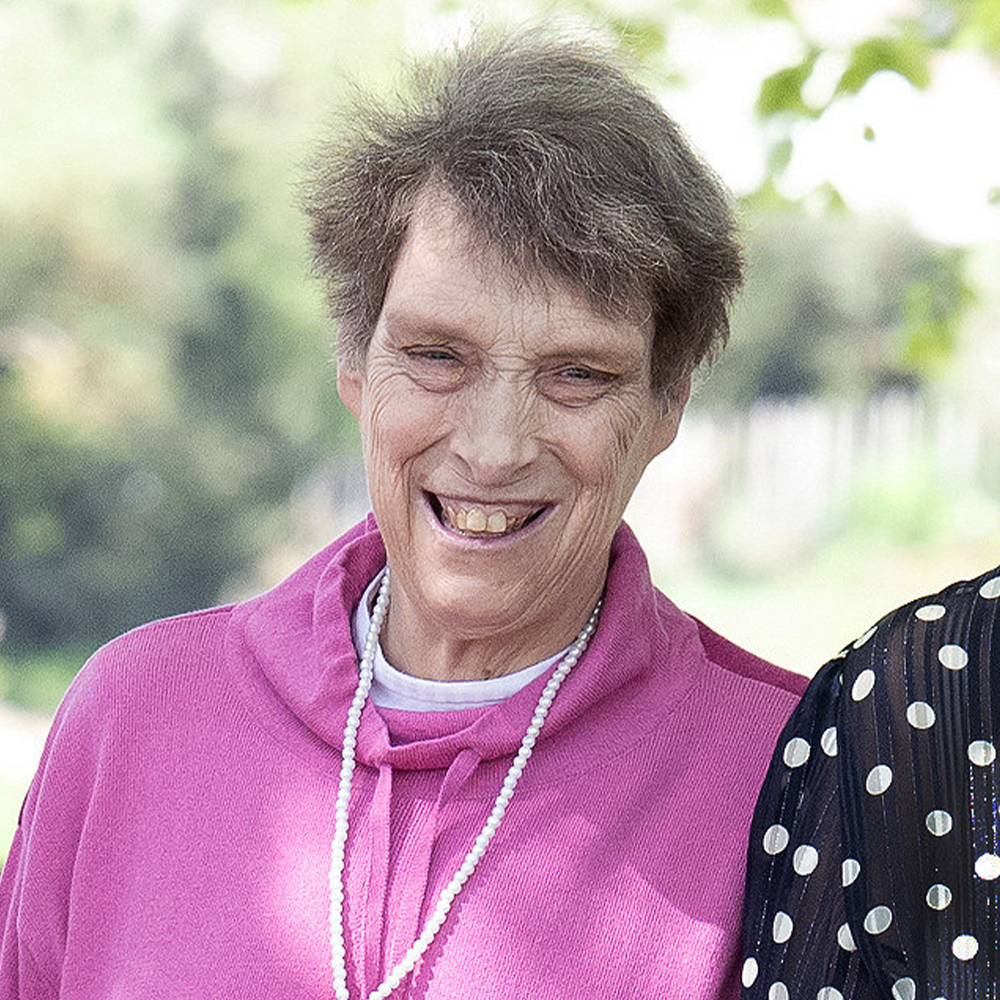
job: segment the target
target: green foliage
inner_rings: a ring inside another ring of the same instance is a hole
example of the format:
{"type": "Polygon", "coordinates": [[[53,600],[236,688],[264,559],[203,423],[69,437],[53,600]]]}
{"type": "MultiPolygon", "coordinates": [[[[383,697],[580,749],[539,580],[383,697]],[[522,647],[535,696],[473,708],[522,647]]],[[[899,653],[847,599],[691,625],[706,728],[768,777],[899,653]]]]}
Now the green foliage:
{"type": "Polygon", "coordinates": [[[814,117],[819,113],[818,109],[811,108],[802,97],[802,87],[812,74],[819,53],[819,49],[812,49],[804,60],[797,64],[780,70],[765,78],[760,87],[756,104],[756,112],[761,118],[784,113],[789,113],[806,117],[814,117]]]}
{"type": "MultiPolygon", "coordinates": [[[[770,74],[761,84],[755,110],[769,124],[770,144],[765,176],[758,191],[745,200],[751,212],[766,212],[781,208],[780,181],[793,156],[801,122],[819,119],[840,101],[861,92],[876,73],[894,73],[919,90],[931,86],[935,53],[948,49],[975,48],[1000,63],[1000,0],[925,0],[908,16],[897,18],[877,34],[857,40],[839,51],[845,66],[826,100],[811,103],[803,96],[821,54],[829,52],[812,39],[791,8],[787,16],[799,30],[805,57],[770,74]]],[[[955,263],[941,262],[936,277],[894,287],[901,304],[901,314],[894,323],[895,366],[924,379],[940,372],[955,352],[959,326],[974,297],[961,279],[955,263]]],[[[821,206],[832,215],[845,212],[846,206],[837,189],[823,181],[809,199],[811,206],[821,206]]],[[[862,139],[870,143],[877,139],[873,126],[865,125],[862,139]]],[[[750,0],[749,11],[760,16],[772,16],[770,9],[760,9],[750,0]]],[[[993,205],[997,200],[992,190],[987,200],[993,205]]]]}
{"type": "Polygon", "coordinates": [[[299,220],[292,211],[288,177],[274,168],[291,158],[279,76],[249,74],[229,59],[211,16],[229,16],[223,2],[182,6],[151,31],[126,3],[32,5],[23,0],[7,6],[32,29],[51,66],[37,67],[25,56],[1,69],[51,110],[54,143],[63,143],[81,115],[92,122],[91,158],[65,157],[50,163],[39,126],[23,144],[17,114],[0,124],[0,142],[18,150],[19,201],[0,190],[0,401],[5,426],[0,441],[0,608],[13,644],[102,639],[147,619],[215,602],[221,588],[273,543],[289,491],[337,443],[340,431],[318,291],[307,284],[299,220]],[[66,74],[89,103],[68,106],[41,73],[66,74]]]}
{"type": "Polygon", "coordinates": [[[667,40],[665,25],[651,18],[616,18],[611,20],[611,26],[622,47],[640,60],[647,59],[659,54],[664,50],[667,40]]]}
{"type": "Polygon", "coordinates": [[[926,543],[930,540],[943,538],[948,532],[954,505],[954,498],[936,476],[937,463],[927,460],[921,463],[913,463],[904,469],[896,468],[890,472],[870,475],[855,485],[840,528],[847,543],[859,545],[877,543],[910,547],[926,543]]]}
{"type": "MultiPolygon", "coordinates": [[[[135,4],[128,0],[7,0],[0,35],[4,173],[0,189],[0,605],[10,641],[20,644],[100,639],[149,618],[209,603],[283,534],[288,494],[325,456],[346,446],[351,433],[336,401],[319,290],[305,280],[307,258],[290,184],[345,70],[376,89],[392,86],[391,70],[406,25],[401,0],[183,0],[176,4],[135,4]]],[[[814,224],[782,192],[781,179],[796,149],[797,128],[865,87],[875,73],[892,72],[921,88],[929,83],[936,51],[968,45],[995,58],[1000,50],[1000,0],[922,0],[913,14],[840,51],[846,68],[825,103],[804,98],[824,48],[806,30],[789,0],[673,0],[662,7],[615,4],[614,0],[527,0],[520,12],[582,18],[620,45],[657,85],[678,80],[668,52],[674,15],[730,24],[734,18],[782,20],[802,40],[797,57],[762,81],[756,106],[772,140],[765,179],[743,205],[757,224],[750,241],[751,283],[732,348],[712,379],[715,399],[741,404],[762,393],[863,392],[935,377],[951,354],[969,294],[961,282],[961,255],[945,255],[898,232],[867,229],[854,238],[836,216],[847,208],[835,187],[822,184],[812,200],[832,217],[814,224]]],[[[441,0],[436,11],[454,14],[473,9],[466,0],[441,0]]]]}
{"type": "MultiPolygon", "coordinates": [[[[918,353],[913,344],[932,335],[950,338],[970,294],[963,280],[964,254],[939,249],[913,236],[891,220],[865,222],[828,211],[826,216],[809,220],[788,206],[780,212],[775,205],[768,214],[759,213],[747,239],[748,285],[734,315],[732,343],[710,375],[712,406],[747,406],[760,396],[843,395],[858,397],[896,387],[911,387],[937,373],[940,358],[918,353]]],[[[831,187],[828,197],[833,200],[839,197],[831,187]]]]}
{"type": "Polygon", "coordinates": [[[957,339],[956,330],[963,312],[975,297],[970,287],[961,277],[961,254],[940,252],[941,270],[909,283],[903,298],[904,323],[902,333],[901,361],[909,368],[925,375],[935,374],[954,354],[957,339]]]}
{"type": "Polygon", "coordinates": [[[775,18],[789,20],[793,18],[793,11],[787,0],[749,0],[748,10],[751,15],[764,18],[775,18]]]}
{"type": "Polygon", "coordinates": [[[857,94],[876,72],[895,72],[919,89],[926,88],[930,82],[930,46],[911,31],[900,37],[881,37],[866,39],[851,50],[849,62],[837,85],[836,92],[840,94],[857,94]]]}

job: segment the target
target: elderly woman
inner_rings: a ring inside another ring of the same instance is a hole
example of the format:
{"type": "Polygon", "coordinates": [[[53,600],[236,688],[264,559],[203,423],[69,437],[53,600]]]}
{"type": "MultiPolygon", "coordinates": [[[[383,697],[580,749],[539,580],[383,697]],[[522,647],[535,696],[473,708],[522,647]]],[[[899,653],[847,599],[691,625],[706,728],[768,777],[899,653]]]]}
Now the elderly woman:
{"type": "Polygon", "coordinates": [[[422,80],[423,92],[400,109],[359,109],[347,141],[322,150],[307,195],[318,270],[327,277],[340,329],[339,395],[359,422],[374,513],[270,592],[247,602],[150,624],[103,647],[83,670],[59,710],[3,875],[0,998],[77,1000],[117,997],[344,998],[734,998],[739,991],[740,915],[748,825],[772,746],[804,685],[690,619],[652,586],[643,553],[620,517],[645,465],[674,440],[695,365],[726,337],[728,305],[741,276],[727,197],[656,103],[599,53],[575,43],[514,40],[464,50],[422,80]]]}

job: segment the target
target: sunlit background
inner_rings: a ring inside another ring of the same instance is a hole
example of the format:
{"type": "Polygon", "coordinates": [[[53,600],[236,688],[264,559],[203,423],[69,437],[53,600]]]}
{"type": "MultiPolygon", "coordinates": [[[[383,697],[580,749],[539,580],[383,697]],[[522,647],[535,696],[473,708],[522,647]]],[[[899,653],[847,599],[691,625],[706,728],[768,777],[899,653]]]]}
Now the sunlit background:
{"type": "Polygon", "coordinates": [[[366,496],[355,436],[336,399],[330,359],[334,334],[313,281],[294,191],[300,168],[351,80],[382,91],[392,88],[398,62],[467,36],[480,21],[560,20],[618,45],[739,198],[750,272],[727,355],[701,378],[677,443],[649,469],[627,515],[646,546],[658,583],[678,603],[738,643],[807,674],[894,605],[1000,562],[1000,4],[1000,0],[575,0],[476,4],[453,0],[6,0],[0,7],[0,857],[6,847],[54,705],[87,654],[111,636],[149,619],[247,595],[271,584],[366,511],[366,496]]]}

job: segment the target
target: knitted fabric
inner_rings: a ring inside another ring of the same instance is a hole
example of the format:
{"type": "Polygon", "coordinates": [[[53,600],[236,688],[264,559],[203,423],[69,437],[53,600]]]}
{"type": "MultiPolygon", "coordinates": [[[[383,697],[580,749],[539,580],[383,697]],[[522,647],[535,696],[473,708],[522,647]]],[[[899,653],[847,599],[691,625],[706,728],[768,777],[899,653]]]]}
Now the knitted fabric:
{"type": "MultiPolygon", "coordinates": [[[[96,653],[72,685],[57,714],[0,883],[0,999],[211,998],[218,1000],[326,1000],[331,994],[328,918],[328,870],[345,714],[358,677],[349,619],[362,592],[386,558],[371,517],[320,553],[274,590],[244,603],[155,622],[115,640],[96,653]]],[[[643,553],[624,525],[613,542],[602,621],[586,653],[564,684],[499,832],[429,951],[395,995],[423,1000],[601,997],[730,1000],[738,995],[741,902],[748,828],[772,746],[806,682],[741,651],[679,610],[651,584],[643,553]]],[[[366,707],[359,732],[345,873],[348,983],[352,996],[366,996],[412,942],[443,884],[450,878],[485,819],[546,679],[541,677],[499,705],[453,712],[418,713],[366,707]]]]}

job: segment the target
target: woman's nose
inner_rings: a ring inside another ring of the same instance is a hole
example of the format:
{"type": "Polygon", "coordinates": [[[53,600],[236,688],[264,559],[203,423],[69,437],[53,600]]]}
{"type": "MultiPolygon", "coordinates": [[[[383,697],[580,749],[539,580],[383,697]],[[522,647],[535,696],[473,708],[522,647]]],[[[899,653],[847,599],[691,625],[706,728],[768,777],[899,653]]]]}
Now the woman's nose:
{"type": "Polygon", "coordinates": [[[535,422],[535,407],[530,386],[509,375],[495,374],[484,378],[467,392],[458,413],[452,440],[453,450],[466,467],[471,480],[480,485],[494,485],[506,483],[518,478],[531,464],[538,452],[535,422]]]}

